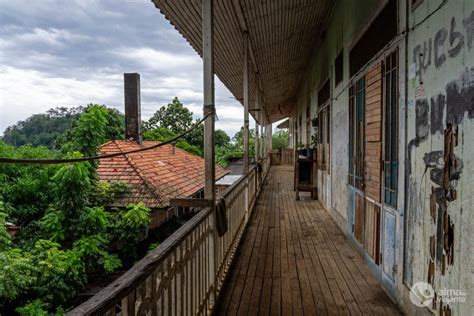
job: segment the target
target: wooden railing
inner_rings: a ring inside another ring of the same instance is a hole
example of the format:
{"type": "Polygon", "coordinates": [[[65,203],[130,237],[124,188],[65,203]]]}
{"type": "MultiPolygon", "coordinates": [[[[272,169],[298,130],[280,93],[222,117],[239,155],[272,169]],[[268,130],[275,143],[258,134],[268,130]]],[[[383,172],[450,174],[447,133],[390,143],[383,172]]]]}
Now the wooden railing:
{"type": "Polygon", "coordinates": [[[222,288],[234,255],[270,166],[270,160],[268,156],[261,161],[261,170],[255,166],[244,176],[222,193],[227,209],[228,230],[222,237],[218,237],[214,223],[215,217],[210,207],[203,209],[168,238],[156,249],[150,253],[119,278],[90,299],[71,311],[68,315],[197,315],[212,313],[217,298],[222,288]]]}
{"type": "Polygon", "coordinates": [[[294,149],[281,149],[283,150],[271,152],[270,154],[271,160],[271,164],[274,165],[293,165],[294,163],[294,149]]]}

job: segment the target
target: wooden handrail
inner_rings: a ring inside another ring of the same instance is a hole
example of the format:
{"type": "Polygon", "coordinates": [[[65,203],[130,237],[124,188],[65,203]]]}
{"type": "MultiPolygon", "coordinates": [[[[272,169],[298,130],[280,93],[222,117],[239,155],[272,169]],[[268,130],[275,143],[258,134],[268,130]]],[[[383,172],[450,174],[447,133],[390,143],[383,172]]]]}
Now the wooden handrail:
{"type": "Polygon", "coordinates": [[[162,242],[158,247],[143,258],[124,274],[90,299],[68,313],[68,315],[87,315],[100,314],[118,302],[123,297],[127,295],[134,286],[143,281],[146,277],[150,275],[152,270],[156,269],[163,261],[167,254],[173,251],[181,241],[185,239],[194,229],[200,223],[210,214],[211,208],[206,208],[201,211],[190,219],[171,235],[162,242]]]}
{"type": "Polygon", "coordinates": [[[88,300],[68,313],[68,315],[115,315],[119,312],[123,315],[139,315],[149,312],[153,314],[168,314],[185,315],[203,314],[212,312],[215,304],[209,299],[212,293],[219,294],[247,222],[252,208],[270,167],[268,156],[261,160],[262,168],[262,176],[259,182],[256,166],[252,167],[248,173],[240,178],[223,192],[222,198],[226,199],[228,223],[228,231],[222,237],[218,238],[215,228],[211,208],[205,208],[189,220],[169,237],[158,247],[147,255],[119,278],[88,300]],[[210,260],[216,260],[217,264],[215,274],[211,276],[210,260]],[[214,245],[213,251],[210,251],[210,245],[214,245]],[[210,253],[214,253],[215,258],[211,258],[210,253]]]}

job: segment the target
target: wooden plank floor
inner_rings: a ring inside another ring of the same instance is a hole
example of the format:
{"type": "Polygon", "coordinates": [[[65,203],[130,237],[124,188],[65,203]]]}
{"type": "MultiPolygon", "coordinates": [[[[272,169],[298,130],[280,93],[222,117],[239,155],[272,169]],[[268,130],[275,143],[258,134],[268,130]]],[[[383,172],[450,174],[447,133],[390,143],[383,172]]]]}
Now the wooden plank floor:
{"type": "Polygon", "coordinates": [[[243,237],[228,279],[226,286],[218,303],[217,315],[338,315],[342,314],[369,315],[398,315],[399,311],[370,272],[363,259],[352,246],[328,214],[317,201],[311,200],[308,194],[302,193],[300,202],[294,199],[292,168],[287,166],[273,166],[258,200],[247,230],[243,237]]]}

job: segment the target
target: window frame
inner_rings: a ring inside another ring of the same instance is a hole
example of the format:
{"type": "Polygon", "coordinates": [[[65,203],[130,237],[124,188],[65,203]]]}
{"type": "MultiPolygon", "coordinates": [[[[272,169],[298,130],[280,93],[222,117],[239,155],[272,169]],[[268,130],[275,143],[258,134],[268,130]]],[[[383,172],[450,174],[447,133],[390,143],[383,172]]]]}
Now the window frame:
{"type": "Polygon", "coordinates": [[[366,77],[364,73],[363,75],[354,80],[349,90],[349,133],[348,137],[349,141],[349,156],[348,183],[356,188],[360,190],[364,190],[364,177],[365,159],[364,155],[365,151],[365,130],[366,90],[366,77]]]}
{"type": "Polygon", "coordinates": [[[383,147],[382,158],[382,166],[383,170],[382,179],[382,199],[383,203],[396,209],[398,205],[398,184],[399,160],[398,162],[399,146],[398,142],[399,140],[399,86],[398,82],[399,78],[399,62],[398,49],[395,49],[384,56],[383,63],[383,103],[382,107],[383,119],[382,129],[383,127],[382,143],[383,147]]]}
{"type": "Polygon", "coordinates": [[[343,54],[344,50],[341,50],[338,55],[337,55],[335,60],[334,71],[335,84],[336,88],[342,81],[343,83],[344,73],[344,61],[343,54]]]}

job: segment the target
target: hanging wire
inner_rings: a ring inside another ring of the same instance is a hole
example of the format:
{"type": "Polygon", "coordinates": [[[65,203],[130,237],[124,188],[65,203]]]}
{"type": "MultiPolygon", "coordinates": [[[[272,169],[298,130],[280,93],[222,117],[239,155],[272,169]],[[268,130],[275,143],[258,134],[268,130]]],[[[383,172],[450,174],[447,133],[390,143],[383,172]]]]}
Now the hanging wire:
{"type": "Polygon", "coordinates": [[[172,143],[188,134],[198,127],[201,124],[213,113],[209,113],[202,118],[202,119],[198,121],[190,128],[186,131],[168,140],[155,145],[150,146],[118,153],[108,154],[96,156],[84,157],[77,158],[55,159],[22,159],[12,158],[0,157],[0,164],[57,164],[70,163],[85,162],[104,159],[111,158],[124,155],[146,151],[158,148],[168,144],[172,143]]]}

